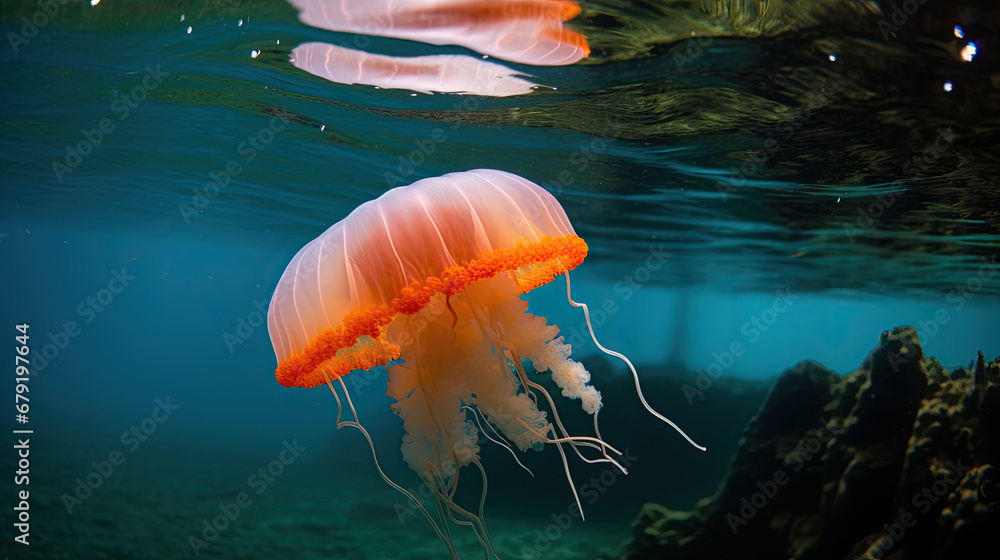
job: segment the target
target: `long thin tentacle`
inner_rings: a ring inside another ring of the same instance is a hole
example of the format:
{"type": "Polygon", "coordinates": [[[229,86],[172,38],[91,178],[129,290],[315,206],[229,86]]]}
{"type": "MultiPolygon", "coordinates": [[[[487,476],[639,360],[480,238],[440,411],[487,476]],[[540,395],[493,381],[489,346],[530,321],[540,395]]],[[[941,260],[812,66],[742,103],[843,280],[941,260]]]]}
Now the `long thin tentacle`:
{"type": "Polygon", "coordinates": [[[467,405],[463,405],[462,409],[472,411],[474,419],[481,433],[489,440],[507,449],[511,454],[520,467],[527,471],[532,477],[534,476],[531,470],[524,466],[508,443],[504,439],[496,430],[489,421],[484,418],[484,422],[480,423],[480,417],[481,413],[478,410],[478,405],[475,409],[467,405]],[[483,427],[484,423],[500,440],[495,439],[489,435],[483,427]]]}
{"type": "Polygon", "coordinates": [[[485,502],[486,482],[484,470],[484,488],[480,503],[480,516],[477,516],[458,505],[454,500],[454,487],[449,488],[447,492],[438,487],[437,483],[444,484],[444,478],[432,465],[428,465],[432,476],[436,484],[431,484],[431,488],[437,498],[449,508],[448,515],[455,524],[471,526],[475,535],[479,541],[488,560],[490,552],[495,559],[500,560],[494,549],[482,517],[482,512],[485,502]],[[458,513],[469,521],[462,521],[454,518],[453,513],[458,513]]]}
{"type": "MultiPolygon", "coordinates": [[[[627,474],[627,470],[607,455],[606,449],[611,447],[600,438],[599,430],[596,429],[600,445],[596,445],[585,441],[575,441],[572,448],[581,459],[588,463],[592,463],[609,462],[615,464],[625,474],[627,474]],[[590,459],[584,456],[579,450],[580,446],[593,448],[601,450],[603,457],[602,459],[590,459]]],[[[526,386],[541,392],[547,401],[553,414],[554,422],[558,429],[557,436],[560,431],[564,439],[568,440],[577,440],[577,438],[570,436],[561,421],[556,405],[550,394],[539,384],[532,382],[527,376],[520,362],[520,358],[517,353],[511,350],[512,355],[511,359],[515,366],[522,381],[526,386]]],[[[595,411],[595,429],[596,427],[596,413],[595,411]]]]}
{"type": "MultiPolygon", "coordinates": [[[[622,456],[622,453],[607,443],[592,437],[586,436],[578,436],[560,437],[558,436],[551,438],[536,430],[523,421],[520,417],[515,418],[527,429],[539,436],[546,443],[564,443],[587,442],[598,442],[607,448],[622,456]]],[[[594,447],[601,448],[595,445],[594,447]]]]}
{"type": "Polygon", "coordinates": [[[627,357],[620,353],[606,348],[599,343],[596,337],[590,318],[588,306],[585,304],[576,302],[572,299],[569,272],[565,272],[567,288],[567,299],[572,306],[582,308],[590,334],[594,343],[602,352],[620,359],[629,367],[633,376],[636,390],[640,400],[646,409],[652,414],[672,427],[693,446],[704,452],[707,448],[696,443],[678,426],[672,421],[653,409],[647,402],[642,392],[637,371],[627,357]]]}
{"type": "MultiPolygon", "coordinates": [[[[571,474],[565,453],[562,448],[562,443],[557,442],[556,445],[564,466],[565,473],[581,516],[581,521],[585,521],[585,515],[571,474]]],[[[517,419],[527,427],[527,425],[519,418],[517,419]]],[[[549,427],[551,432],[555,432],[551,425],[549,427]]]]}
{"type": "Polygon", "coordinates": [[[324,375],[338,405],[337,424],[337,429],[347,426],[356,428],[362,433],[369,445],[376,468],[379,474],[386,483],[399,492],[407,496],[418,508],[431,525],[435,532],[448,549],[454,560],[459,560],[453,541],[445,536],[435,521],[419,501],[408,491],[388,478],[380,466],[372,440],[367,430],[361,425],[355,408],[341,376],[338,379],[350,408],[354,421],[341,421],[343,410],[341,400],[334,387],[329,376],[324,369],[324,375]]]}

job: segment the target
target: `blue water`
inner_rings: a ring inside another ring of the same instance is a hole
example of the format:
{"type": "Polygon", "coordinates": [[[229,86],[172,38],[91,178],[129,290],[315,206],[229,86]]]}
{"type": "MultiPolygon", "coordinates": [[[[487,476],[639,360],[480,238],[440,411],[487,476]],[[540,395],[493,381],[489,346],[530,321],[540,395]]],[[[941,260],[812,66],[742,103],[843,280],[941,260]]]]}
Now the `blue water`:
{"type": "MultiPolygon", "coordinates": [[[[917,326],[926,353],[950,368],[999,351],[1000,277],[989,265],[998,255],[996,172],[995,134],[973,127],[958,109],[972,101],[942,97],[939,83],[950,78],[972,86],[983,74],[941,62],[923,99],[892,91],[859,45],[878,40],[889,60],[917,47],[883,42],[876,27],[820,26],[827,43],[796,34],[750,39],[728,30],[681,70],[673,55],[685,47],[683,26],[627,2],[587,3],[582,23],[596,55],[564,69],[510,65],[557,89],[509,99],[418,94],[328,83],[291,67],[287,52],[309,39],[349,43],[351,37],[306,27],[284,3],[102,2],[69,2],[26,43],[0,48],[4,79],[0,145],[0,326],[12,361],[16,324],[28,324],[34,365],[30,381],[31,485],[12,486],[14,433],[4,457],[2,554],[15,558],[307,558],[442,558],[446,551],[421,518],[398,518],[399,496],[379,480],[360,434],[335,428],[336,404],[325,389],[286,389],[274,381],[275,357],[259,314],[294,252],[359,205],[394,186],[387,172],[409,181],[475,168],[506,169],[544,186],[558,198],[591,253],[573,277],[575,298],[607,311],[594,320],[599,341],[628,355],[651,381],[668,372],[693,382],[704,371],[744,381],[763,398],[773,377],[806,358],[845,374],[858,367],[884,330],[900,325],[917,326]],[[920,154],[943,125],[967,135],[920,176],[900,171],[913,154],[920,154]],[[197,550],[190,542],[243,491],[253,500],[208,546],[197,550]],[[30,547],[15,543],[11,505],[20,488],[30,489],[30,547]],[[747,177],[731,171],[773,136],[782,141],[747,177]],[[76,488],[117,452],[122,460],[84,500],[76,488]],[[602,15],[657,24],[619,40],[602,15]],[[286,444],[302,451],[270,482],[253,474],[281,457],[286,444]],[[897,198],[870,225],[857,221],[888,192],[897,198]],[[443,128],[448,138],[416,161],[411,154],[443,128]],[[155,428],[143,441],[126,434],[145,421],[155,428]],[[830,97],[809,101],[807,85],[821,85],[830,97]],[[903,125],[870,116],[897,110],[903,125]],[[656,254],[666,254],[662,268],[643,267],[656,254]],[[203,190],[215,180],[226,185],[206,199],[203,190]],[[781,124],[799,123],[787,141],[781,124]],[[906,118],[928,112],[918,126],[906,118]]],[[[526,296],[531,310],[559,326],[600,383],[624,389],[606,391],[608,436],[639,456],[630,478],[619,477],[543,556],[570,558],[617,554],[640,504],[651,501],[682,509],[714,491],[753,407],[722,423],[711,407],[730,395],[719,380],[699,401],[688,401],[677,388],[646,396],[711,450],[701,454],[641,410],[621,363],[605,360],[585,334],[582,314],[565,301],[565,285],[560,280],[526,296]]],[[[554,451],[527,458],[537,477],[528,477],[500,452],[489,450],[482,461],[492,470],[487,512],[506,556],[513,557],[573,501],[554,451]]],[[[384,372],[356,381],[351,389],[387,472],[415,488],[420,483],[399,459],[400,423],[389,410],[384,372]]],[[[461,53],[465,50],[375,38],[370,48],[388,54],[461,53]]],[[[2,34],[22,33],[22,18],[38,11],[32,2],[5,2],[0,12],[2,34]]],[[[578,486],[603,469],[578,463],[578,486]]],[[[459,544],[469,558],[481,552],[467,534],[459,544]]],[[[7,429],[20,429],[8,407],[7,429]]]]}

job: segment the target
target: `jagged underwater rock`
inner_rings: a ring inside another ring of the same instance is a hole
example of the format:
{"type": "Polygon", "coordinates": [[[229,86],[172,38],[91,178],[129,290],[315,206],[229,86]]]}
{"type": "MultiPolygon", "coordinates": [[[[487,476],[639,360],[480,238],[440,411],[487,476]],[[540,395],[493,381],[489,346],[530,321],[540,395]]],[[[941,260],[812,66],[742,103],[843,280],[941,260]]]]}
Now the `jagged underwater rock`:
{"type": "Polygon", "coordinates": [[[634,537],[619,560],[666,558],[673,560],[726,558],[783,559],[847,559],[938,560],[976,557],[979,551],[994,549],[1000,524],[1000,490],[996,468],[1000,459],[1000,357],[987,364],[981,351],[972,373],[960,367],[950,374],[935,358],[926,358],[914,328],[900,327],[882,333],[879,343],[856,371],[842,377],[813,362],[803,362],[782,374],[761,409],[746,428],[728,475],[714,496],[701,500],[694,511],[680,512],[646,503],[633,525],[634,537]]]}

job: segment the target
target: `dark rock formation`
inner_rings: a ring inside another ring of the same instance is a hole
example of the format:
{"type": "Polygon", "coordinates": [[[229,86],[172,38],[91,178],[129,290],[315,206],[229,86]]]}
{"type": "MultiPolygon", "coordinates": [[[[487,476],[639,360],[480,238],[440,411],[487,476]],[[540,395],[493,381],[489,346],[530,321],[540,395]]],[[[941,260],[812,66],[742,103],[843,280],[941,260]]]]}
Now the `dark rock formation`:
{"type": "Polygon", "coordinates": [[[750,421],[728,475],[715,496],[700,501],[694,511],[678,512],[651,503],[644,506],[634,524],[634,538],[619,560],[666,558],[673,560],[723,558],[793,559],[944,559],[976,557],[973,551],[990,550],[1000,525],[1000,492],[996,467],[1000,458],[1000,357],[988,364],[980,351],[974,373],[960,368],[950,373],[931,357],[926,359],[914,328],[900,327],[882,334],[878,345],[856,371],[842,377],[813,362],[801,363],[781,376],[759,413],[750,421]]]}

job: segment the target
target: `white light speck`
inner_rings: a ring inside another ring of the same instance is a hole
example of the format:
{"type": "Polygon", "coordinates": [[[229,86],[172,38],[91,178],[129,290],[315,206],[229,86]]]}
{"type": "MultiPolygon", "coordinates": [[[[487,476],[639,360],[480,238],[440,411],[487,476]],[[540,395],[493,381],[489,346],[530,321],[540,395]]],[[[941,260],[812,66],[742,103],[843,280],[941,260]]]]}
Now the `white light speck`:
{"type": "Polygon", "coordinates": [[[181,14],[180,19],[179,21],[182,22],[185,20],[185,14],[181,14]]]}
{"type": "Polygon", "coordinates": [[[260,53],[261,52],[257,50],[253,50],[251,53],[251,58],[257,58],[260,53]]]}
{"type": "Polygon", "coordinates": [[[93,6],[95,6],[99,4],[100,0],[91,0],[90,3],[93,6]]]}
{"type": "Polygon", "coordinates": [[[413,96],[417,96],[417,95],[416,93],[412,93],[409,95],[413,96]]]}
{"type": "Polygon", "coordinates": [[[945,92],[951,92],[953,89],[953,84],[949,81],[950,82],[946,82],[943,84],[943,88],[945,92]]]}
{"type": "Polygon", "coordinates": [[[191,34],[193,30],[193,29],[190,25],[187,29],[187,34],[191,34]]]}
{"type": "Polygon", "coordinates": [[[841,200],[841,197],[838,197],[837,202],[838,204],[841,200]]]}
{"type": "Polygon", "coordinates": [[[960,26],[955,26],[954,29],[954,35],[958,38],[964,38],[964,31],[962,27],[960,26]]]}
{"type": "Polygon", "coordinates": [[[276,43],[278,45],[280,45],[280,40],[277,40],[276,43]]]}
{"type": "Polygon", "coordinates": [[[970,42],[962,49],[961,54],[962,59],[967,62],[971,62],[977,53],[977,48],[976,43],[970,42]]]}
{"type": "Polygon", "coordinates": [[[243,19],[240,19],[238,23],[238,26],[242,26],[243,24],[243,19]]]}
{"type": "Polygon", "coordinates": [[[837,60],[836,55],[832,54],[829,55],[829,60],[834,62],[837,60]]]}
{"type": "Polygon", "coordinates": [[[325,131],[325,125],[322,125],[320,129],[321,132],[325,131]]]}

